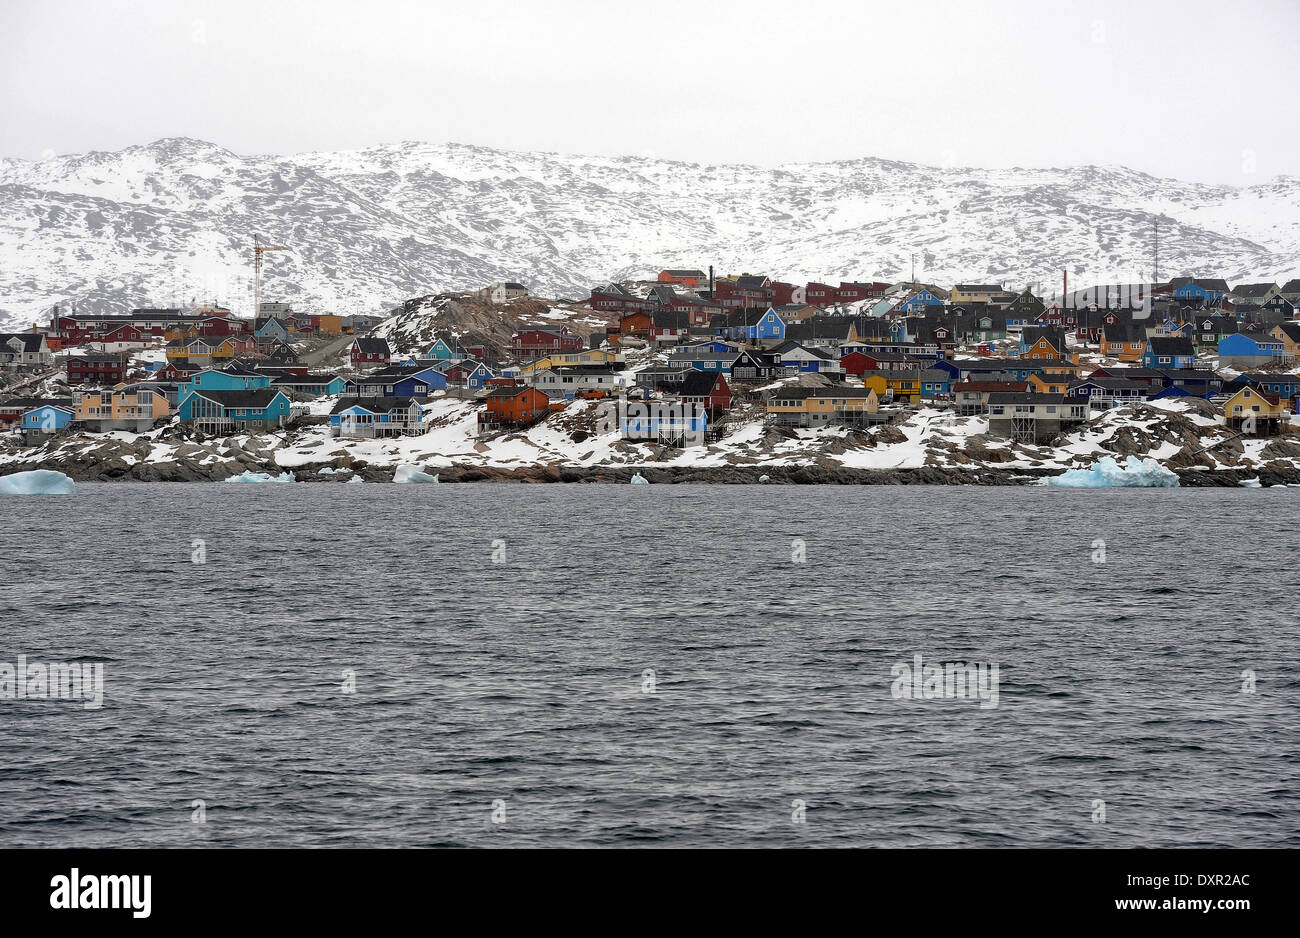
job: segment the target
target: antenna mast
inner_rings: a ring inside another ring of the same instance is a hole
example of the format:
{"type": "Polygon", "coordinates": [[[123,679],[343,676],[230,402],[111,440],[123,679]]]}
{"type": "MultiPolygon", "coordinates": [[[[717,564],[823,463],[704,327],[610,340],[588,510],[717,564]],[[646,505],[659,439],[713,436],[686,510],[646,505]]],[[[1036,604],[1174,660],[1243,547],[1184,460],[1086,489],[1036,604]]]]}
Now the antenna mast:
{"type": "Polygon", "coordinates": [[[262,263],[262,253],[270,251],[288,251],[287,247],[276,245],[261,245],[259,236],[254,234],[254,301],[253,320],[257,318],[260,313],[260,274],[262,263]]]}

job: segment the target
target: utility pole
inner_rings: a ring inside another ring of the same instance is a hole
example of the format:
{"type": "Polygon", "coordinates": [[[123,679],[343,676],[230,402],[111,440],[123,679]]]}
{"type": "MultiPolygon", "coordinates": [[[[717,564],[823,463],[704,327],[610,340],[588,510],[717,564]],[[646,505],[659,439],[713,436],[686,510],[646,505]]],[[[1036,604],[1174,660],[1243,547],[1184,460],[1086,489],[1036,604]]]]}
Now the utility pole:
{"type": "Polygon", "coordinates": [[[270,251],[288,251],[287,247],[276,245],[261,245],[259,236],[255,234],[254,239],[254,301],[253,318],[255,322],[260,312],[260,274],[262,262],[262,253],[270,251]]]}
{"type": "Polygon", "coordinates": [[[911,269],[910,282],[915,286],[915,255],[913,252],[910,256],[911,260],[911,269]]]}
{"type": "Polygon", "coordinates": [[[1153,278],[1154,283],[1158,284],[1160,282],[1159,273],[1159,224],[1157,220],[1154,225],[1153,278]]]}

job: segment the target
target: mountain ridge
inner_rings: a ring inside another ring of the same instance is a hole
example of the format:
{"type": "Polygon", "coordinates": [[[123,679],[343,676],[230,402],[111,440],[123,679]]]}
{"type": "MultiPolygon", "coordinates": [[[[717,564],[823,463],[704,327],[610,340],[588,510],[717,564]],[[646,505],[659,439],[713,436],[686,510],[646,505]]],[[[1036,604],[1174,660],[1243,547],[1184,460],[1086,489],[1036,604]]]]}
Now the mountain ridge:
{"type": "Polygon", "coordinates": [[[1284,175],[1246,187],[1169,180],[1123,166],[986,169],[929,166],[873,157],[775,166],[691,163],[644,156],[605,157],[504,150],[470,144],[403,143],[289,155],[242,155],[195,137],[170,137],[113,151],[93,151],[38,160],[0,159],[0,318],[17,324],[46,319],[54,303],[100,312],[216,300],[246,315],[251,309],[251,248],[253,233],[292,249],[265,258],[263,297],[344,312],[386,311],[411,296],[474,288],[499,279],[521,280],[539,295],[581,297],[598,281],[651,276],[662,267],[717,267],[719,273],[760,272],[788,280],[906,279],[916,254],[918,278],[941,283],[995,279],[1014,285],[1058,286],[1065,267],[1073,284],[1150,280],[1155,224],[1160,223],[1160,275],[1221,276],[1229,280],[1286,280],[1300,272],[1300,179],[1284,175]]]}

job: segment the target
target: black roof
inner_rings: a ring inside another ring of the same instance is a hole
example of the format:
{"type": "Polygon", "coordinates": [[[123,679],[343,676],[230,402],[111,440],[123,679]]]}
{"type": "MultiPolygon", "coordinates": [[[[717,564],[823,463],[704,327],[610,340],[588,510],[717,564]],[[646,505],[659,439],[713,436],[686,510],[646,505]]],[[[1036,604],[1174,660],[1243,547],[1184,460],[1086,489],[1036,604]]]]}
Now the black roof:
{"type": "Polygon", "coordinates": [[[706,396],[710,394],[721,374],[693,369],[686,376],[681,385],[681,394],[689,396],[706,396]]]}
{"type": "Polygon", "coordinates": [[[385,339],[379,338],[359,337],[355,339],[355,343],[362,354],[388,354],[390,351],[389,345],[385,339]]]}
{"type": "Polygon", "coordinates": [[[248,408],[259,409],[267,407],[277,397],[284,393],[277,388],[258,388],[251,389],[211,390],[195,389],[192,393],[218,404],[225,408],[248,408]]]}
{"type": "Polygon", "coordinates": [[[411,403],[416,398],[406,397],[349,396],[340,398],[335,407],[331,410],[331,414],[336,414],[352,407],[360,407],[373,412],[389,412],[399,409],[403,410],[408,409],[411,403]]]}

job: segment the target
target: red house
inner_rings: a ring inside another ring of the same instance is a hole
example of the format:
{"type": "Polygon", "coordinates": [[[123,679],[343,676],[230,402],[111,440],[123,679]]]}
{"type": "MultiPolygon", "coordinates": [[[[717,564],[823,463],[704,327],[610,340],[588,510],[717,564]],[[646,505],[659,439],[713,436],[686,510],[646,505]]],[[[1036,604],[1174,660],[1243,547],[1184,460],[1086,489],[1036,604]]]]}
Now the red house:
{"type": "Polygon", "coordinates": [[[122,382],[125,378],[126,362],[123,357],[113,355],[96,353],[70,356],[66,361],[67,381],[68,385],[89,384],[112,386],[122,382]]]}
{"type": "Polygon", "coordinates": [[[659,283],[674,284],[680,284],[685,286],[696,287],[703,285],[707,282],[707,276],[703,271],[697,270],[675,269],[665,269],[660,271],[657,279],[659,283]]]}
{"type": "Polygon", "coordinates": [[[820,307],[825,308],[838,302],[839,288],[827,284],[816,282],[809,282],[805,288],[804,302],[820,307]]]}
{"type": "Polygon", "coordinates": [[[357,367],[388,363],[391,356],[391,350],[386,340],[381,338],[370,338],[358,337],[352,343],[350,355],[352,367],[357,367]]]}
{"type": "Polygon", "coordinates": [[[784,282],[772,282],[769,286],[772,291],[772,303],[776,306],[783,306],[800,304],[805,302],[804,293],[804,287],[784,282]]]}
{"type": "Polygon", "coordinates": [[[626,312],[620,317],[618,331],[620,335],[649,338],[653,322],[651,314],[645,311],[626,312]]]}
{"type": "Polygon", "coordinates": [[[730,407],[733,395],[724,375],[720,373],[693,370],[686,375],[681,387],[681,399],[683,404],[699,404],[706,408],[711,419],[727,411],[730,407]]]}
{"type": "Polygon", "coordinates": [[[556,329],[531,329],[518,332],[512,337],[512,348],[517,359],[536,358],[555,352],[580,350],[584,345],[581,337],[569,330],[566,325],[556,329]]]}
{"type": "Polygon", "coordinates": [[[873,282],[866,283],[852,282],[841,282],[836,295],[837,302],[844,303],[856,302],[867,299],[877,299],[883,296],[888,284],[873,282]]]}

